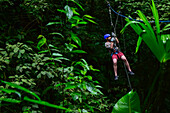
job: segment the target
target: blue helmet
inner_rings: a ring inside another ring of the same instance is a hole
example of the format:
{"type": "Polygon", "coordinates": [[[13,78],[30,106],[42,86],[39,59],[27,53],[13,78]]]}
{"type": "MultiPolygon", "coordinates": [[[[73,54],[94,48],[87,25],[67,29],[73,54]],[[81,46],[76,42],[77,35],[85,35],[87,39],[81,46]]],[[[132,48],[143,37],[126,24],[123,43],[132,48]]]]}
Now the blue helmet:
{"type": "Polygon", "coordinates": [[[105,39],[111,36],[110,34],[105,34],[104,36],[104,40],[105,39]]]}

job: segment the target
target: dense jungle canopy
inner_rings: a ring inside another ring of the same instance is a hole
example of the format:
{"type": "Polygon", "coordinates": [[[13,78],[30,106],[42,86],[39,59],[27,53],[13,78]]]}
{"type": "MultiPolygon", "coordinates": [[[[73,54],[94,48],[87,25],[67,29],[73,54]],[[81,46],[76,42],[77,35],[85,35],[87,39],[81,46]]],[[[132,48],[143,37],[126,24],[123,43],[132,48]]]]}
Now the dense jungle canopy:
{"type": "Polygon", "coordinates": [[[159,22],[159,20],[166,21],[170,20],[170,0],[108,0],[113,9],[111,13],[111,18],[109,14],[109,7],[106,0],[0,0],[0,113],[63,113],[67,112],[76,113],[162,113],[170,113],[170,92],[169,88],[170,74],[170,47],[169,22],[159,22]],[[119,79],[115,82],[114,77],[113,63],[110,54],[105,47],[104,35],[114,31],[119,40],[121,50],[125,55],[135,75],[133,76],[127,76],[126,69],[122,61],[118,59],[118,71],[119,79]],[[113,10],[127,17],[143,21],[144,22],[132,21],[113,12],[113,10]],[[115,32],[111,24],[111,20],[113,21],[115,32]]]}

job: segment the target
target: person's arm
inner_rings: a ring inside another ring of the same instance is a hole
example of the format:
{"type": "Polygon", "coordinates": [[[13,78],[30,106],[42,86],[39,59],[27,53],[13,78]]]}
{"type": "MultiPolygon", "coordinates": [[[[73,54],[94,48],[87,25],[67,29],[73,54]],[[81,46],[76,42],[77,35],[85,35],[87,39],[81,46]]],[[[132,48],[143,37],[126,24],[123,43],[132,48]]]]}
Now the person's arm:
{"type": "Polygon", "coordinates": [[[112,42],[111,41],[110,49],[114,49],[113,48],[114,43],[112,42]]]}
{"type": "Polygon", "coordinates": [[[117,37],[115,37],[117,43],[119,44],[119,41],[117,37]]]}

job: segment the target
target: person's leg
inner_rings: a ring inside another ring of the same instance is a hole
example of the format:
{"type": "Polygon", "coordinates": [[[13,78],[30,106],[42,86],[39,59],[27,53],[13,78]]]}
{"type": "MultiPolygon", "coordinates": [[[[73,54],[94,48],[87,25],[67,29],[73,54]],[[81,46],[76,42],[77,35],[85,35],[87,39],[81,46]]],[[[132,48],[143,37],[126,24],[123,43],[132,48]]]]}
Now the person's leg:
{"type": "Polygon", "coordinates": [[[113,60],[113,65],[115,76],[117,76],[117,59],[115,57],[113,60]]]}
{"type": "Polygon", "coordinates": [[[129,71],[128,73],[131,75],[135,75],[134,74],[131,70],[130,66],[127,59],[126,58],[123,53],[120,53],[120,57],[124,62],[129,71]]]}
{"type": "Polygon", "coordinates": [[[118,80],[117,69],[117,64],[118,56],[114,54],[112,55],[113,65],[115,75],[114,80],[118,80]]]}
{"type": "Polygon", "coordinates": [[[123,55],[122,54],[121,58],[124,62],[129,71],[130,73],[131,71],[131,69],[129,64],[125,56],[123,55]]]}

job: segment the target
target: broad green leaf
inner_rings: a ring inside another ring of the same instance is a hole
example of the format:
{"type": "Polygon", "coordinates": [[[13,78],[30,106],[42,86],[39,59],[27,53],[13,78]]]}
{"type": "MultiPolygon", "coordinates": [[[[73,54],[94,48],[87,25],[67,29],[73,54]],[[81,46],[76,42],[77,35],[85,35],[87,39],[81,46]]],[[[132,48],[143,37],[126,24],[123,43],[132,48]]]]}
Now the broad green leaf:
{"type": "Polygon", "coordinates": [[[77,36],[77,35],[72,32],[71,33],[71,39],[75,42],[81,47],[81,41],[77,36]]]}
{"type": "Polygon", "coordinates": [[[75,100],[77,100],[80,96],[81,98],[81,94],[79,93],[74,92],[70,94],[75,102],[75,100]]]}
{"type": "Polygon", "coordinates": [[[17,53],[19,50],[19,48],[17,47],[15,48],[14,49],[14,53],[17,53]]]}
{"type": "Polygon", "coordinates": [[[23,101],[19,100],[18,100],[10,98],[0,98],[0,101],[3,101],[13,103],[19,103],[23,101]]]}
{"type": "Polygon", "coordinates": [[[75,85],[69,84],[71,85],[67,85],[64,89],[64,90],[77,88],[77,85],[75,85]]]}
{"type": "Polygon", "coordinates": [[[78,24],[87,24],[87,22],[83,21],[85,22],[78,22],[78,24]]]}
{"type": "Polygon", "coordinates": [[[46,42],[46,38],[44,37],[38,42],[37,47],[40,51],[40,47],[44,45],[46,42]]]}
{"type": "Polygon", "coordinates": [[[23,87],[13,83],[4,81],[1,80],[1,82],[9,85],[10,86],[18,89],[26,92],[32,95],[38,99],[39,100],[41,100],[38,95],[37,95],[33,92],[23,87]]]}
{"type": "Polygon", "coordinates": [[[81,59],[84,63],[83,67],[84,66],[85,66],[87,70],[91,70],[90,69],[85,59],[81,59]]]}
{"type": "Polygon", "coordinates": [[[92,23],[97,24],[99,24],[94,21],[88,18],[83,18],[85,19],[92,23]]]}
{"type": "Polygon", "coordinates": [[[53,62],[49,62],[45,64],[45,66],[50,64],[55,65],[55,63],[53,62]]]}
{"type": "Polygon", "coordinates": [[[154,32],[149,22],[143,13],[139,10],[136,11],[139,13],[137,13],[142,20],[146,25],[152,33],[153,35],[154,33],[154,32]]]}
{"type": "Polygon", "coordinates": [[[87,78],[91,81],[92,81],[92,76],[84,76],[87,78]]]}
{"type": "Polygon", "coordinates": [[[143,33],[141,37],[142,37],[144,41],[153,53],[160,62],[162,62],[164,52],[163,54],[164,51],[160,48],[160,47],[157,42],[156,42],[152,39],[156,37],[152,37],[154,36],[150,34],[152,33],[143,33]]]}
{"type": "Polygon", "coordinates": [[[128,22],[121,31],[120,33],[124,33],[125,30],[127,26],[131,25],[131,27],[135,30],[138,35],[139,35],[144,31],[138,26],[136,25],[140,22],[134,21],[130,21],[127,17],[126,21],[128,22]]]}
{"type": "Polygon", "coordinates": [[[167,24],[161,31],[161,32],[166,31],[170,29],[170,24],[167,24]]]}
{"type": "Polygon", "coordinates": [[[112,113],[141,113],[140,104],[140,102],[138,94],[132,90],[133,91],[131,91],[120,99],[118,101],[115,105],[112,111],[112,113]]]}
{"type": "Polygon", "coordinates": [[[58,53],[54,53],[51,55],[56,56],[64,56],[62,54],[58,53]]]}
{"type": "MultiPolygon", "coordinates": [[[[149,24],[147,25],[144,24],[139,22],[129,21],[129,19],[127,19],[128,22],[122,30],[121,32],[123,32],[125,28],[129,25],[135,30],[135,31],[143,40],[151,50],[160,62],[162,62],[164,54],[164,50],[165,52],[163,45],[163,43],[158,43],[158,40],[157,42],[156,37],[153,30],[150,25],[147,21],[147,18],[145,21],[146,24],[149,24]]],[[[141,12],[141,16],[144,20],[146,18],[141,12]]]]}
{"type": "Polygon", "coordinates": [[[142,41],[142,38],[139,36],[137,43],[136,52],[134,53],[137,53],[139,49],[139,47],[142,41]]]}
{"type": "Polygon", "coordinates": [[[73,53],[88,53],[82,50],[74,50],[70,52],[73,53]]]}
{"type": "Polygon", "coordinates": [[[68,60],[69,62],[69,59],[62,57],[57,57],[54,59],[61,60],[68,60]]]}
{"type": "Polygon", "coordinates": [[[75,3],[84,11],[83,7],[78,3],[74,0],[69,0],[67,1],[71,1],[75,3]]]}
{"type": "Polygon", "coordinates": [[[62,83],[55,85],[55,87],[58,87],[64,84],[65,83],[62,83]]]}
{"type": "Polygon", "coordinates": [[[65,10],[57,9],[57,11],[65,13],[67,12],[65,10]]]}
{"type": "Polygon", "coordinates": [[[80,15],[75,9],[76,8],[72,8],[73,14],[80,15]]]}
{"type": "MultiPolygon", "coordinates": [[[[59,49],[57,47],[51,44],[49,44],[49,48],[50,47],[57,49],[59,49]]],[[[60,50],[55,50],[58,51],[60,50]]]]}
{"type": "Polygon", "coordinates": [[[156,29],[157,35],[158,41],[160,37],[160,35],[159,37],[160,33],[160,29],[159,18],[158,12],[155,5],[154,0],[152,0],[152,6],[150,6],[152,10],[153,15],[155,20],[156,29]]]}
{"type": "Polygon", "coordinates": [[[37,39],[44,38],[44,36],[43,35],[39,35],[37,38],[37,39]]]}
{"type": "Polygon", "coordinates": [[[50,22],[46,25],[48,26],[51,25],[62,24],[62,22],[50,22]]]}
{"type": "Polygon", "coordinates": [[[20,97],[21,97],[21,93],[15,90],[9,89],[4,89],[0,88],[0,90],[5,92],[9,94],[14,93],[15,93],[20,97]]]}
{"type": "Polygon", "coordinates": [[[97,69],[94,69],[92,65],[91,64],[90,67],[89,65],[90,70],[95,71],[101,71],[97,69]]]}
{"type": "Polygon", "coordinates": [[[71,8],[70,8],[67,4],[64,8],[66,12],[66,17],[67,15],[68,19],[71,19],[73,15],[73,12],[71,8]]]}
{"type": "Polygon", "coordinates": [[[77,24],[71,24],[71,27],[79,26],[77,24]]]}
{"type": "Polygon", "coordinates": [[[85,15],[82,17],[93,18],[95,18],[89,15],[85,15]]]}
{"type": "Polygon", "coordinates": [[[77,46],[73,44],[69,44],[69,46],[73,47],[78,48],[77,46]]]}
{"type": "Polygon", "coordinates": [[[64,37],[61,33],[55,32],[49,34],[52,35],[58,35],[64,38],[64,37]]]}
{"type": "Polygon", "coordinates": [[[93,85],[87,84],[86,87],[89,92],[91,92],[91,94],[96,95],[97,95],[97,91],[96,91],[95,87],[91,86],[93,85]]]}
{"type": "Polygon", "coordinates": [[[37,52],[40,53],[46,53],[50,51],[48,50],[43,51],[37,52]]]}
{"type": "Polygon", "coordinates": [[[59,109],[66,110],[67,111],[71,111],[71,110],[64,107],[53,104],[51,104],[45,101],[40,101],[28,98],[29,97],[24,97],[24,100],[30,102],[42,105],[54,108],[59,109]]]}
{"type": "Polygon", "coordinates": [[[78,16],[73,16],[72,19],[79,20],[84,20],[78,16]]]}

